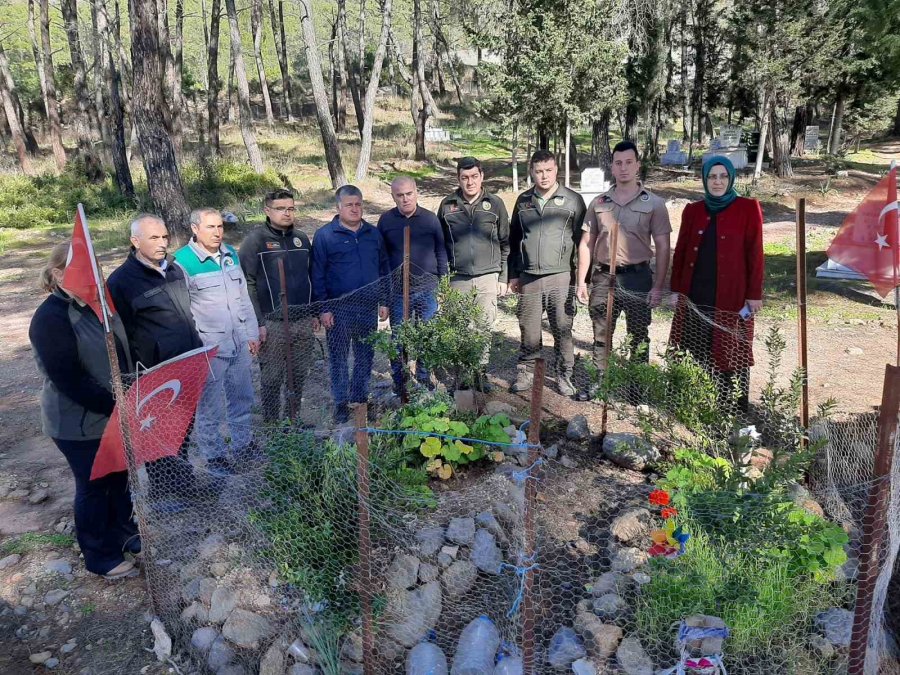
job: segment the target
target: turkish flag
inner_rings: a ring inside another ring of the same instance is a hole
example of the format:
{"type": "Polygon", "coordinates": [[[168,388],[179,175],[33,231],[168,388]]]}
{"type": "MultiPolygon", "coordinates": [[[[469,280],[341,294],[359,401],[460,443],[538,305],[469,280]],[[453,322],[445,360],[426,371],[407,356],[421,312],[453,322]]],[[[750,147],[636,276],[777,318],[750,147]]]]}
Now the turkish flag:
{"type": "Polygon", "coordinates": [[[829,258],[866,276],[883,298],[897,286],[900,261],[900,235],[898,231],[897,168],[893,166],[888,173],[873,189],[856,209],[848,215],[827,251],[829,258]]]}
{"type": "Polygon", "coordinates": [[[108,290],[104,287],[104,295],[101,299],[100,289],[103,285],[86,218],[82,205],[78,204],[70,247],[62,282],[62,286],[70,291],[93,310],[104,325],[109,330],[107,318],[115,314],[115,309],[108,290]]]}
{"type": "Polygon", "coordinates": [[[106,428],[92,466],[91,481],[113,473],[127,470],[125,447],[121,424],[123,416],[128,428],[134,460],[136,466],[168,456],[174,456],[178,454],[194,415],[210,371],[209,363],[217,351],[216,345],[196,349],[164,362],[140,374],[125,395],[124,407],[120,416],[118,402],[106,428]]]}

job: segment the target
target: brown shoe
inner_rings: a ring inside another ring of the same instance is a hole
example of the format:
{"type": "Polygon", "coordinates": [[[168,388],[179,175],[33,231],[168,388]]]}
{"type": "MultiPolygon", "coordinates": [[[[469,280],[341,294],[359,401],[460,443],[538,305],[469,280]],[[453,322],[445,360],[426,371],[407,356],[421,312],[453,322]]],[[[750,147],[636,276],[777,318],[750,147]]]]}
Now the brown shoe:
{"type": "Polygon", "coordinates": [[[102,575],[104,579],[112,581],[133,577],[138,575],[139,571],[131,561],[124,561],[106,573],[107,574],[102,575]]]}

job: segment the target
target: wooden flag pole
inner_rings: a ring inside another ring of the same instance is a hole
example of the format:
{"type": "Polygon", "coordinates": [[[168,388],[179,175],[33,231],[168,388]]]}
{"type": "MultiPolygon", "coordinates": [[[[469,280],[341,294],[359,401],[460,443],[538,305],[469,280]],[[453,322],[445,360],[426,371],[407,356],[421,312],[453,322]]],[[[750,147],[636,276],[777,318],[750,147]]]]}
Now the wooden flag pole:
{"type": "MultiPolygon", "coordinates": [[[[894,240],[892,244],[895,310],[897,315],[897,322],[896,365],[900,367],[900,284],[898,284],[898,276],[900,265],[900,213],[896,217],[897,227],[894,236],[894,240]]],[[[897,166],[896,160],[891,160],[889,171],[894,171],[897,166]]]]}
{"type": "Polygon", "coordinates": [[[809,388],[807,334],[807,298],[806,253],[806,198],[798,198],[796,208],[796,271],[798,314],[798,365],[802,372],[800,421],[804,434],[801,444],[805,449],[807,441],[806,432],[809,425],[809,388]]]}

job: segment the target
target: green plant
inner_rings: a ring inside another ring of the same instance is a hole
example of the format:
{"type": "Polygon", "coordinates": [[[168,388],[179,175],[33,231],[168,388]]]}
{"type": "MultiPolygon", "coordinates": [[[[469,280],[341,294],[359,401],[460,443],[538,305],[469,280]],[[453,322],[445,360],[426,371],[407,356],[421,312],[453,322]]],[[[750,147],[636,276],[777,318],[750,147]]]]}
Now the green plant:
{"type": "Polygon", "coordinates": [[[819,191],[820,195],[824,197],[830,193],[832,189],[831,183],[833,178],[827,177],[825,180],[820,182],[819,191]]]}
{"type": "Polygon", "coordinates": [[[437,292],[439,311],[430,321],[423,321],[415,318],[400,324],[394,336],[383,331],[373,333],[368,340],[375,348],[393,358],[398,358],[401,349],[405,351],[406,357],[417,361],[433,372],[442,373],[451,377],[455,389],[470,388],[478,385],[482,358],[491,340],[491,332],[485,321],[483,312],[477,303],[475,291],[465,292],[451,288],[448,277],[444,277],[439,282],[437,292]]]}
{"type": "Polygon", "coordinates": [[[23,555],[38,550],[49,548],[68,548],[74,545],[75,540],[71,535],[63,534],[49,534],[32,532],[9,538],[0,545],[0,550],[4,555],[17,554],[23,555]]]}

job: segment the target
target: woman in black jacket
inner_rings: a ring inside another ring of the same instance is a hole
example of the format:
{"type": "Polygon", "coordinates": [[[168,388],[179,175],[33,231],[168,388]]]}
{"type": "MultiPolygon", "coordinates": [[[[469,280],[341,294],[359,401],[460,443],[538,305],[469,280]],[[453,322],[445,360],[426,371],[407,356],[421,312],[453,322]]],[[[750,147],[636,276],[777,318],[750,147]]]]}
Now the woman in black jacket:
{"type": "MultiPolygon", "coordinates": [[[[140,553],[140,541],[132,515],[132,506],[126,472],[113,473],[96,480],[90,480],[92,466],[105,428],[114,407],[110,367],[105,344],[104,328],[91,308],[61,286],[69,245],[62,242],[52,249],[50,259],[42,272],[41,285],[50,294],[36,311],[30,324],[29,335],[38,369],[43,378],[41,405],[43,431],[53,440],[70,465],[75,481],[74,517],[77,539],[88,570],[110,580],[137,574],[133,563],[125,559],[124,552],[140,553]]],[[[128,364],[127,343],[120,322],[113,320],[121,364],[128,364]]]]}

